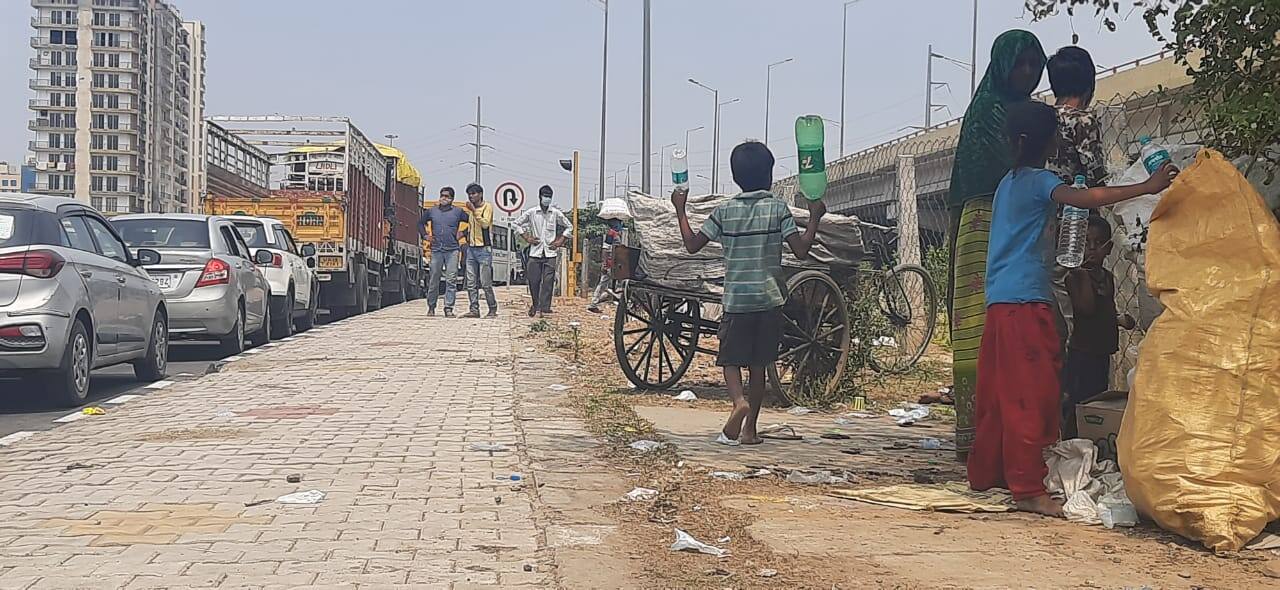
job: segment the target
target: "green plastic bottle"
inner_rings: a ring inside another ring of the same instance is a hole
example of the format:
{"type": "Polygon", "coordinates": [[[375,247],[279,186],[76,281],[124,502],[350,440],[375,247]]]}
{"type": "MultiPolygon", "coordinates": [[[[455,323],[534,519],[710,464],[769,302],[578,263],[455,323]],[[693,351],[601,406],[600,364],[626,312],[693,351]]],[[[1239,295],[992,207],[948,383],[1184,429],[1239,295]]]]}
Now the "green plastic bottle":
{"type": "Polygon", "coordinates": [[[821,200],[825,192],[828,182],[827,173],[825,169],[824,132],[824,123],[822,117],[815,115],[808,115],[797,118],[795,125],[795,135],[798,153],[799,184],[805,197],[810,200],[821,200]]]}

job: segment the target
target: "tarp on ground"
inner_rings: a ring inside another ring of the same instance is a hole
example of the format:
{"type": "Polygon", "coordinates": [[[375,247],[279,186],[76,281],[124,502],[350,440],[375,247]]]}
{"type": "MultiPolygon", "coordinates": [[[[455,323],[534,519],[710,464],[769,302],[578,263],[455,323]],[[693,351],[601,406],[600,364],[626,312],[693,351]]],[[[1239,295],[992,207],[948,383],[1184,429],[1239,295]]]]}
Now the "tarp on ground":
{"type": "MultiPolygon", "coordinates": [[[[697,254],[690,254],[685,250],[678,226],[674,207],[668,199],[650,196],[634,190],[626,197],[642,249],[641,267],[648,276],[649,281],[673,288],[702,293],[720,294],[725,273],[722,248],[713,242],[697,254]]],[[[854,267],[863,260],[865,251],[859,222],[856,217],[828,213],[821,219],[817,242],[810,251],[810,260],[798,261],[791,253],[789,247],[784,247],[783,266],[792,269],[830,270],[832,264],[854,267]]],[[[692,229],[697,232],[715,208],[730,197],[723,195],[689,195],[686,209],[692,229]]],[[[803,231],[809,217],[807,210],[791,206],[798,227],[803,231]]]]}
{"type": "Polygon", "coordinates": [[[1119,461],[1128,495],[1140,511],[1167,529],[1200,542],[1216,551],[1237,551],[1280,515],[1280,304],[1280,224],[1242,174],[1218,152],[1206,149],[1180,175],[1152,212],[1146,265],[1148,286],[1166,310],[1156,319],[1140,349],[1136,377],[1118,437],[1119,461]]]}

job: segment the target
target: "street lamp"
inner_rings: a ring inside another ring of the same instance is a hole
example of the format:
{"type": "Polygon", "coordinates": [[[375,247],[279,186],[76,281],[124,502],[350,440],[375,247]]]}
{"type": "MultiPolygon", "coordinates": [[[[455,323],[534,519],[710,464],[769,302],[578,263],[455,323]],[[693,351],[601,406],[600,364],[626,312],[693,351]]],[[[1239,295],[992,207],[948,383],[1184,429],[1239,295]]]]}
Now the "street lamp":
{"type": "Polygon", "coordinates": [[[718,177],[719,136],[720,124],[720,110],[721,104],[718,98],[718,90],[710,87],[692,78],[688,78],[689,82],[712,93],[715,107],[714,112],[713,135],[713,164],[711,181],[713,192],[715,189],[716,180],[718,177]]]}
{"type": "Polygon", "coordinates": [[[659,174],[660,187],[658,192],[659,196],[664,193],[665,189],[664,160],[664,154],[668,152],[666,150],[669,148],[678,147],[678,143],[673,142],[673,143],[662,146],[659,151],[658,156],[660,169],[659,174]]]}
{"type": "Polygon", "coordinates": [[[846,105],[846,86],[847,64],[847,14],[850,6],[859,2],[861,0],[848,0],[843,4],[842,27],[841,92],[840,119],[842,123],[839,142],[840,146],[839,150],[840,156],[844,156],[844,128],[846,105]]]}
{"type": "Polygon", "coordinates": [[[691,133],[699,131],[705,129],[705,126],[699,126],[694,128],[686,130],[685,135],[684,147],[686,154],[688,154],[689,146],[689,137],[691,133]]]}
{"type": "Polygon", "coordinates": [[[631,175],[631,167],[633,166],[642,164],[642,161],[638,161],[630,164],[626,167],[626,181],[627,189],[628,191],[632,188],[631,175]]]}
{"type": "Polygon", "coordinates": [[[766,89],[766,106],[765,119],[764,142],[767,147],[768,145],[769,132],[771,85],[771,77],[772,69],[777,66],[794,61],[794,58],[787,58],[787,59],[772,63],[767,66],[766,89]]]}
{"type": "Polygon", "coordinates": [[[387,134],[383,136],[388,140],[389,147],[394,147],[394,143],[395,139],[399,138],[400,136],[396,134],[387,134]]]}

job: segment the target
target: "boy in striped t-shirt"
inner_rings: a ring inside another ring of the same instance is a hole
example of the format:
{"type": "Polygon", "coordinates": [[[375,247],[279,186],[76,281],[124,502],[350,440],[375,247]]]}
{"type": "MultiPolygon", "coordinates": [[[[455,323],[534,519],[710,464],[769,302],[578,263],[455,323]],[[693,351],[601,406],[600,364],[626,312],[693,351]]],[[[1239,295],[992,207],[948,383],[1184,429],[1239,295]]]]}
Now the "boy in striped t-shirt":
{"type": "Polygon", "coordinates": [[[692,231],[686,213],[687,189],[677,188],[672,194],[683,242],[689,254],[696,253],[713,240],[723,246],[726,270],[722,302],[724,313],[720,323],[718,365],[723,367],[727,388],[734,407],[716,442],[731,446],[762,443],[757,433],[757,421],[765,393],[765,367],[777,360],[783,325],[782,245],[785,240],[797,259],[805,260],[816,237],[819,220],[826,210],[821,201],[809,201],[810,223],[801,234],[787,204],[770,194],[774,159],[768,148],[760,142],[750,141],[736,146],[731,155],[731,166],[734,179],[743,192],[717,207],[697,234],[692,231]],[[749,368],[748,390],[744,393],[741,370],[749,368]]]}

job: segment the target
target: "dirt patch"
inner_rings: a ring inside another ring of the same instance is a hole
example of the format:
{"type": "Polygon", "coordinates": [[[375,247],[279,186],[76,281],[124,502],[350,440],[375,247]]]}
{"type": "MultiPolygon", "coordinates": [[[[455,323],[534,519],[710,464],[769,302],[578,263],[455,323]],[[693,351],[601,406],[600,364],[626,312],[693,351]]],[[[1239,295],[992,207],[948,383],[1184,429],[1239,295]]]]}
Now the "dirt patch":
{"type": "Polygon", "coordinates": [[[171,442],[217,440],[231,440],[249,437],[253,433],[245,429],[226,427],[203,427],[199,428],[175,428],[141,435],[136,439],[146,442],[171,442]]]}
{"type": "Polygon", "coordinates": [[[61,534],[67,536],[93,536],[91,546],[126,546],[138,544],[171,544],[184,534],[202,533],[215,534],[225,533],[232,525],[243,524],[264,525],[270,523],[271,517],[263,516],[248,517],[241,513],[216,509],[214,504],[146,504],[141,510],[129,511],[106,510],[97,512],[84,519],[49,519],[42,524],[49,528],[60,529],[61,534]]]}

